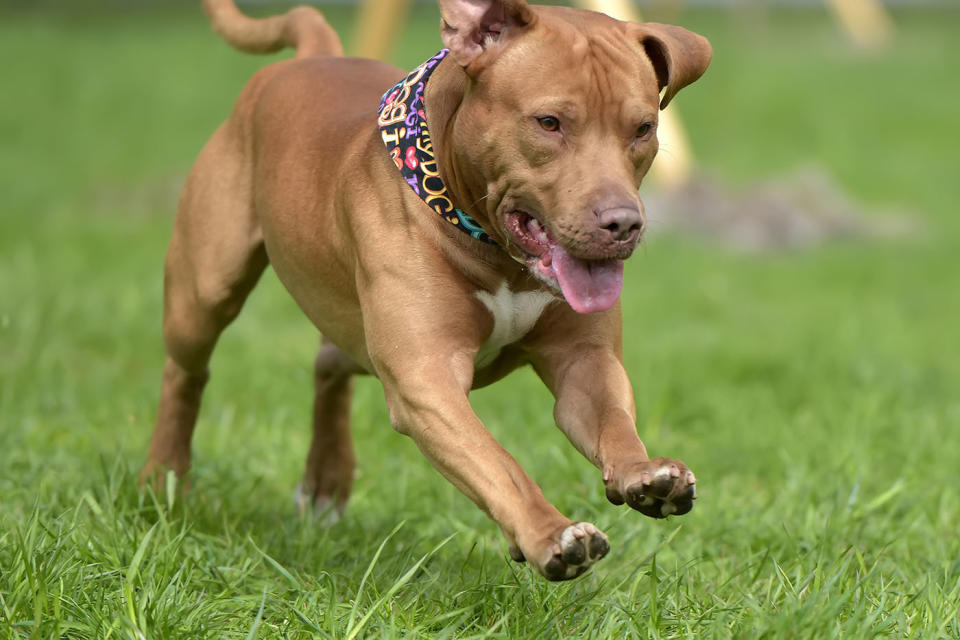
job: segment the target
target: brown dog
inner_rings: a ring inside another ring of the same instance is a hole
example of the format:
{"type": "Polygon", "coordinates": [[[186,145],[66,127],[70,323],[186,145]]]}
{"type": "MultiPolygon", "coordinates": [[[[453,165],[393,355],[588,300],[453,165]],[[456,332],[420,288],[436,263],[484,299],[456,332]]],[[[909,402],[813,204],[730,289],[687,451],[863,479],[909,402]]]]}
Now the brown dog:
{"type": "Polygon", "coordinates": [[[259,71],[244,89],[232,114],[203,149],[184,188],[166,261],[164,331],[167,354],[158,419],[142,479],[170,468],[182,477],[189,469],[191,439],[212,350],[221,331],[233,320],[268,262],[325,339],[316,363],[314,434],[299,498],[306,504],[343,510],[351,489],[355,461],[348,427],[352,374],[370,372],[381,379],[394,429],[413,438],[432,464],[501,526],[515,560],[527,560],[548,579],[577,577],[608,551],[607,536],[589,523],[573,523],[546,500],[538,487],[486,430],[467,402],[469,390],[492,383],[520,365],[531,364],[556,397],[555,420],[576,448],[600,469],[608,498],[655,518],[688,512],[695,496],[693,475],[681,461],[649,457],[636,431],[633,392],[621,363],[621,265],[639,243],[645,221],[637,190],[658,149],[656,126],[659,108],[705,71],[712,53],[706,39],[675,26],[623,23],[597,13],[557,7],[530,7],[522,0],[441,0],[442,39],[450,54],[411,75],[376,61],[342,58],[339,40],[317,11],[302,7],[262,21],[243,17],[230,0],[204,0],[216,30],[234,47],[253,52],[295,46],[297,57],[259,71]],[[408,146],[386,149],[406,134],[408,146]],[[400,172],[418,168],[419,179],[400,172]]]}

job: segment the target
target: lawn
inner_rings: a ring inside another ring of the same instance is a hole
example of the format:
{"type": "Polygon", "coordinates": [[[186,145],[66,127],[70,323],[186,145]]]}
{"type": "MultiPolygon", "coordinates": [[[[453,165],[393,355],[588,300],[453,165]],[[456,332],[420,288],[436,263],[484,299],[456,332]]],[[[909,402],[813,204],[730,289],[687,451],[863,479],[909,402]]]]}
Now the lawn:
{"type": "MultiPolygon", "coordinates": [[[[204,140],[226,114],[245,79],[266,60],[234,52],[213,36],[198,8],[116,2],[55,8],[0,7],[0,56],[4,61],[0,124],[0,632],[2,638],[674,638],[960,637],[960,410],[960,190],[957,133],[960,10],[912,10],[898,12],[899,38],[884,52],[854,51],[828,17],[817,10],[695,10],[651,17],[680,22],[711,37],[716,53],[710,72],[676,99],[704,170],[740,189],[811,164],[824,168],[867,211],[893,210],[912,221],[913,233],[886,239],[853,239],[790,252],[747,254],[655,230],[628,266],[624,300],[625,358],[640,409],[638,429],[652,453],[682,458],[697,472],[699,499],[691,514],[658,522],[606,503],[598,473],[573,450],[553,424],[550,396],[526,370],[471,396],[478,414],[567,516],[594,521],[611,537],[611,554],[579,581],[552,585],[509,560],[497,527],[428,466],[411,441],[391,431],[378,382],[359,380],[353,414],[359,471],[348,515],[328,530],[297,514],[292,501],[308,445],[312,360],[318,337],[270,272],[220,343],[195,440],[194,489],[185,500],[140,493],[135,482],[153,423],[163,354],[159,332],[162,260],[179,184],[204,140]]],[[[394,61],[408,68],[439,49],[436,12],[424,5],[416,11],[394,61]]],[[[342,7],[329,10],[330,21],[349,34],[352,16],[342,7]]]]}

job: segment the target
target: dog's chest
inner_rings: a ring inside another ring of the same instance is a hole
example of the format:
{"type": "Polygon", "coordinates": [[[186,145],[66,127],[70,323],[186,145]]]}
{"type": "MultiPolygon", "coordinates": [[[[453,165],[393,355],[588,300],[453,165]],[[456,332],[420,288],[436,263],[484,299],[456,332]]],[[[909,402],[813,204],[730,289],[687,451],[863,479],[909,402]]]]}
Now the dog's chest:
{"type": "Polygon", "coordinates": [[[480,369],[493,362],[499,354],[502,348],[519,340],[531,330],[547,305],[556,299],[551,293],[543,291],[528,291],[513,293],[504,282],[495,293],[484,291],[477,291],[475,295],[489,311],[493,318],[493,329],[490,335],[477,354],[475,361],[476,367],[480,369]]]}

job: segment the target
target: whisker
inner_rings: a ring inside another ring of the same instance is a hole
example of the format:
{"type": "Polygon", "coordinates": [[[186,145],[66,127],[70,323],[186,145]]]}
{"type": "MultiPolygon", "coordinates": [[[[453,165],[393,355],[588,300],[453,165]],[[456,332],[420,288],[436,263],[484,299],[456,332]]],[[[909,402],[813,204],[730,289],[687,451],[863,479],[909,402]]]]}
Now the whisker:
{"type": "Polygon", "coordinates": [[[481,197],[474,202],[472,203],[465,209],[464,210],[469,212],[471,210],[479,203],[484,200],[490,197],[490,193],[481,197]]]}

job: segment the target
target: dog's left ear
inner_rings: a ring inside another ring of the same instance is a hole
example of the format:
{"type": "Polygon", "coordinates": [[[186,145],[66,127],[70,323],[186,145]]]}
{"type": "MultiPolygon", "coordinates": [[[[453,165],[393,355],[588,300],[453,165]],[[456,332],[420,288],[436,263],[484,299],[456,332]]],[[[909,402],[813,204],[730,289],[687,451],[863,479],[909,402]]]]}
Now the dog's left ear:
{"type": "Polygon", "coordinates": [[[524,0],[438,0],[442,18],[442,41],[449,50],[452,56],[461,66],[466,67],[475,61],[492,45],[507,37],[516,29],[527,26],[533,22],[534,16],[533,12],[524,0]]]}
{"type": "Polygon", "coordinates": [[[657,78],[660,91],[666,88],[660,103],[660,109],[665,108],[679,90],[697,80],[706,70],[712,58],[712,48],[708,40],[700,35],[677,26],[654,23],[631,24],[640,42],[653,65],[657,78]]]}

